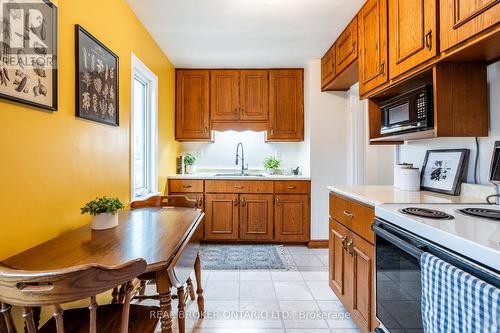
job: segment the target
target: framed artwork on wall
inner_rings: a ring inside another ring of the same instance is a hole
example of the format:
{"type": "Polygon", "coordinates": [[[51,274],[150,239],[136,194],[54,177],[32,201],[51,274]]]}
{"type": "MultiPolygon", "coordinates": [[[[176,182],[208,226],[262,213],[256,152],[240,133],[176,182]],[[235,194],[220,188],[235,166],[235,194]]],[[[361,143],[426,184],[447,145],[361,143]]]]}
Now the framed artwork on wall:
{"type": "Polygon", "coordinates": [[[425,157],[421,173],[421,189],[436,192],[454,195],[460,195],[462,181],[466,181],[469,156],[470,151],[467,149],[444,149],[442,150],[428,150],[425,157]]]}
{"type": "Polygon", "coordinates": [[[79,25],[75,25],[76,54],[76,116],[81,118],[119,127],[119,93],[118,81],[119,57],[79,25]]]}
{"type": "Polygon", "coordinates": [[[15,0],[11,1],[0,1],[0,91],[0,98],[52,111],[57,111],[57,7],[48,0],[15,0]]]}

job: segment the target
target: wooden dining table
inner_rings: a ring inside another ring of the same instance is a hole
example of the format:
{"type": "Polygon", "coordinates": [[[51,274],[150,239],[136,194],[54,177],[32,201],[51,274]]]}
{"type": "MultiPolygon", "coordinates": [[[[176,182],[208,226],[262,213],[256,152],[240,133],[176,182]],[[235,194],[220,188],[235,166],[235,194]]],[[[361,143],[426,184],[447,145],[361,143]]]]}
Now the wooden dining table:
{"type": "Polygon", "coordinates": [[[146,273],[154,273],[160,302],[161,318],[161,328],[163,333],[172,333],[172,298],[171,291],[172,285],[169,273],[175,261],[182,257],[182,253],[190,242],[199,241],[201,226],[204,214],[200,209],[175,207],[165,207],[163,208],[144,208],[132,210],[123,210],[119,212],[119,225],[112,229],[97,231],[91,230],[90,224],[66,233],[60,236],[11,257],[1,262],[2,265],[18,270],[37,271],[56,270],[80,265],[97,264],[111,267],[118,266],[138,258],[144,259],[147,264],[146,273]]]}

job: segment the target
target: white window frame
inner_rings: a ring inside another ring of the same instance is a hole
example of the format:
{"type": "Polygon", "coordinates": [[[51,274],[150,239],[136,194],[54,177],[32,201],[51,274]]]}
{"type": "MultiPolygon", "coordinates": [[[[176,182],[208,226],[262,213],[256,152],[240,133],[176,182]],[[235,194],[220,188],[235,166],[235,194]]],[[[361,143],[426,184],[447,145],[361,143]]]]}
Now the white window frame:
{"type": "Polygon", "coordinates": [[[130,156],[131,186],[131,195],[132,201],[145,199],[151,196],[160,194],[158,191],[158,77],[136,56],[132,52],[131,57],[131,116],[130,120],[131,126],[130,140],[131,146],[130,156]],[[136,149],[134,139],[134,80],[137,77],[147,85],[147,103],[149,113],[146,118],[147,124],[148,141],[146,144],[146,156],[147,188],[146,192],[136,196],[135,189],[135,172],[134,153],[136,149]]]}

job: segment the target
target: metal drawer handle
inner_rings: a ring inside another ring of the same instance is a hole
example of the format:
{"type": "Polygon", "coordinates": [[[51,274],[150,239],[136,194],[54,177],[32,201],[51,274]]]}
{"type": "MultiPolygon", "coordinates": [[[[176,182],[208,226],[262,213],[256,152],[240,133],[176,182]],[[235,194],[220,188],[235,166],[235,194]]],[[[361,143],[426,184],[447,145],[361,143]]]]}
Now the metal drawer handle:
{"type": "Polygon", "coordinates": [[[244,207],[246,206],[246,200],[243,198],[241,201],[241,206],[244,207]]]}
{"type": "Polygon", "coordinates": [[[242,189],[245,187],[241,185],[235,185],[234,188],[238,189],[242,189]]]}
{"type": "Polygon", "coordinates": [[[430,50],[432,49],[432,30],[429,30],[425,36],[424,39],[426,47],[430,50]]]}
{"type": "Polygon", "coordinates": [[[292,190],[296,188],[295,186],[288,186],[288,190],[292,190]]]}
{"type": "Polygon", "coordinates": [[[279,198],[276,198],[276,205],[279,206],[280,205],[280,201],[279,198]]]}
{"type": "Polygon", "coordinates": [[[351,218],[355,217],[353,215],[353,214],[347,211],[344,211],[343,214],[348,217],[351,218]]]}
{"type": "Polygon", "coordinates": [[[234,201],[234,206],[239,206],[239,202],[238,198],[235,198],[234,201]]]}
{"type": "Polygon", "coordinates": [[[347,249],[348,254],[353,255],[354,253],[353,247],[353,243],[352,239],[350,240],[349,241],[346,246],[346,251],[347,249]]]}
{"type": "Polygon", "coordinates": [[[380,75],[384,75],[385,71],[385,61],[381,63],[380,66],[380,75]]]}
{"type": "Polygon", "coordinates": [[[184,186],[182,187],[187,189],[188,188],[192,188],[192,185],[182,185],[184,186]]]}

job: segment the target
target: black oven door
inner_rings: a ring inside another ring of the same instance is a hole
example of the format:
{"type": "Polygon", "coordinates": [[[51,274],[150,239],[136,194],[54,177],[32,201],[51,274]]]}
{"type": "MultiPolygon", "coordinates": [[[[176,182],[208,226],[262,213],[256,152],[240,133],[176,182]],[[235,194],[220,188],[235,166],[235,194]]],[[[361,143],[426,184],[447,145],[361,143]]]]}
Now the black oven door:
{"type": "Polygon", "coordinates": [[[389,231],[386,224],[374,224],[373,229],[376,236],[376,313],[377,317],[386,330],[390,332],[410,332],[414,333],[423,332],[421,310],[421,275],[419,259],[422,252],[419,244],[401,234],[395,234],[393,230],[389,231]]]}

